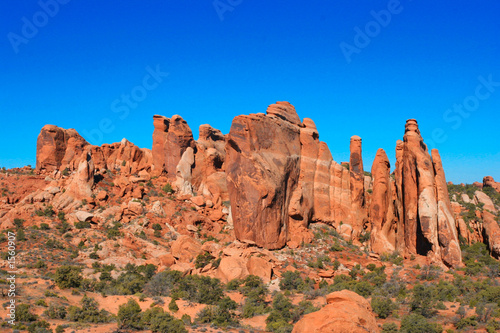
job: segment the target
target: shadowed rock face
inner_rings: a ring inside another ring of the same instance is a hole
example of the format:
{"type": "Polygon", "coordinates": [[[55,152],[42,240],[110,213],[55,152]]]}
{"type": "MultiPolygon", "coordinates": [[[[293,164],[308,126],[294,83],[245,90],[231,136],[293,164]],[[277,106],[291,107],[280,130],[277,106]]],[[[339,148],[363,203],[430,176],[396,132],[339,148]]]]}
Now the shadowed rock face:
{"type": "Polygon", "coordinates": [[[153,118],[154,129],[153,136],[153,145],[152,149],[154,172],[155,174],[159,174],[165,171],[169,177],[175,177],[176,173],[176,168],[183,154],[188,147],[195,149],[195,144],[191,130],[186,122],[182,117],[175,115],[170,118],[158,115],[154,115],[153,118]]]}
{"type": "MultiPolygon", "coordinates": [[[[292,105],[286,102],[279,102],[268,107],[267,115],[257,114],[235,117],[227,139],[225,168],[236,236],[240,241],[253,242],[260,246],[272,249],[283,247],[286,241],[291,248],[312,240],[312,233],[306,228],[311,221],[328,223],[337,226],[342,222],[352,230],[351,225],[361,225],[366,219],[364,204],[364,177],[362,167],[360,139],[353,147],[353,159],[356,169],[351,177],[349,170],[334,162],[327,144],[319,141],[319,136],[314,122],[307,118],[301,123],[292,105]],[[355,183],[357,206],[351,205],[351,178],[355,178],[355,183]]],[[[359,233],[359,227],[347,237],[359,233]]]]}
{"type": "Polygon", "coordinates": [[[461,256],[454,218],[451,212],[446,183],[440,157],[436,149],[433,153],[433,160],[429,154],[420,134],[416,120],[411,119],[406,122],[404,142],[398,142],[396,150],[397,164],[396,162],[395,178],[397,193],[396,212],[400,220],[398,224],[395,247],[407,256],[413,254],[427,255],[436,263],[444,262],[447,266],[457,266],[461,261],[461,256]]]}

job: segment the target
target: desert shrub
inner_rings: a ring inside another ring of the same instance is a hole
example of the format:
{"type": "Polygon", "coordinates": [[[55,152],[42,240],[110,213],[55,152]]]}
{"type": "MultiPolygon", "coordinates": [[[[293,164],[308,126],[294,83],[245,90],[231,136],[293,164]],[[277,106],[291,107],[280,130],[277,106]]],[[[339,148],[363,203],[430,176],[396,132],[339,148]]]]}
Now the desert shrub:
{"type": "Polygon", "coordinates": [[[166,270],[153,276],[149,282],[145,285],[144,290],[145,293],[150,296],[169,296],[178,299],[185,299],[190,301],[204,304],[215,305],[223,298],[223,287],[220,280],[204,276],[190,275],[183,277],[180,272],[166,270]]]}
{"type": "Polygon", "coordinates": [[[44,299],[40,299],[36,301],[35,304],[35,305],[44,307],[48,307],[48,306],[45,300],[44,299]]]}
{"type": "Polygon", "coordinates": [[[414,287],[412,291],[412,296],[410,302],[410,307],[411,311],[417,314],[421,315],[425,317],[429,317],[433,316],[436,312],[434,308],[437,301],[433,296],[432,287],[417,283],[414,287]]]}
{"type": "Polygon", "coordinates": [[[29,333],[52,333],[52,330],[50,330],[50,325],[48,322],[41,320],[43,321],[37,321],[29,325],[27,329],[29,333]]]}
{"type": "Polygon", "coordinates": [[[196,318],[196,322],[203,323],[210,323],[218,327],[223,327],[234,326],[238,324],[234,311],[238,305],[227,296],[219,301],[216,305],[211,305],[206,307],[201,311],[198,314],[196,318]]]}
{"type": "Polygon", "coordinates": [[[266,329],[272,332],[287,333],[292,332],[293,326],[291,323],[293,316],[293,304],[283,294],[279,293],[275,297],[272,304],[272,310],[266,320],[266,329]]]}
{"type": "Polygon", "coordinates": [[[138,303],[133,299],[129,299],[127,303],[119,306],[119,310],[117,315],[118,319],[118,324],[120,328],[127,329],[143,329],[143,325],[140,324],[141,316],[141,309],[138,303]]]}
{"type": "Polygon", "coordinates": [[[23,322],[32,322],[37,320],[38,316],[30,311],[30,305],[28,304],[18,304],[16,308],[16,321],[23,322]]]}
{"type": "Polygon", "coordinates": [[[303,288],[304,286],[304,281],[301,277],[299,272],[298,272],[287,271],[283,273],[282,278],[279,284],[281,290],[299,290],[303,288]]]}
{"type": "Polygon", "coordinates": [[[145,286],[144,291],[147,295],[152,296],[170,296],[171,291],[178,285],[179,281],[183,278],[181,272],[173,270],[165,270],[153,276],[149,282],[145,286]]]}
{"type": "Polygon", "coordinates": [[[397,324],[393,323],[384,323],[382,326],[382,328],[381,333],[395,333],[399,332],[397,324]]]}
{"type": "Polygon", "coordinates": [[[213,259],[215,259],[209,252],[205,252],[200,254],[196,257],[195,263],[195,267],[198,268],[202,268],[209,264],[213,259]]]}
{"type": "Polygon", "coordinates": [[[14,222],[15,228],[18,229],[23,228],[23,225],[25,221],[24,219],[16,218],[15,217],[14,222]]]}
{"type": "Polygon", "coordinates": [[[421,280],[431,281],[436,279],[440,276],[441,272],[441,268],[437,266],[431,265],[426,265],[422,267],[419,275],[417,275],[417,278],[421,280]]]}
{"type": "Polygon", "coordinates": [[[43,210],[36,210],[35,213],[37,216],[41,216],[52,217],[55,213],[52,206],[50,205],[43,210]]]}
{"type": "Polygon", "coordinates": [[[17,242],[18,241],[25,241],[26,239],[25,233],[23,229],[18,229],[16,235],[17,242]]]}
{"type": "Polygon", "coordinates": [[[67,318],[68,320],[76,322],[95,323],[104,323],[110,321],[110,314],[105,310],[99,310],[97,301],[92,298],[85,296],[80,301],[81,307],[73,306],[68,307],[67,318]]]}
{"type": "Polygon", "coordinates": [[[474,316],[469,317],[461,318],[455,325],[456,328],[458,329],[462,329],[468,327],[474,327],[478,325],[477,318],[474,316]]]}
{"type": "Polygon", "coordinates": [[[65,307],[61,305],[62,306],[56,306],[58,305],[51,304],[47,310],[45,310],[43,314],[50,319],[63,319],[67,316],[67,311],[65,307]]]}
{"type": "Polygon", "coordinates": [[[91,226],[90,222],[84,221],[79,221],[74,223],[75,228],[80,230],[81,229],[87,229],[91,227],[91,226]]]}
{"type": "Polygon", "coordinates": [[[440,324],[432,323],[428,322],[426,318],[418,314],[410,314],[405,316],[401,322],[400,332],[403,333],[441,333],[443,330],[440,324]]]}
{"type": "Polygon", "coordinates": [[[162,187],[162,191],[164,191],[166,193],[173,193],[173,189],[171,185],[171,184],[168,183],[162,187]]]}
{"type": "Polygon", "coordinates": [[[54,279],[56,284],[62,289],[71,288],[76,287],[76,288],[80,286],[82,278],[81,273],[81,269],[75,266],[65,265],[57,268],[54,279]]]}
{"type": "Polygon", "coordinates": [[[395,308],[395,306],[391,299],[386,297],[373,297],[371,301],[371,305],[373,310],[380,318],[384,319],[390,316],[395,308]]]}
{"type": "Polygon", "coordinates": [[[175,313],[176,312],[180,309],[179,308],[177,305],[175,298],[172,298],[168,306],[168,307],[170,311],[175,313]]]}
{"type": "Polygon", "coordinates": [[[242,309],[242,316],[245,318],[249,318],[261,314],[268,312],[268,307],[265,301],[265,297],[268,291],[267,288],[263,282],[258,276],[250,275],[242,281],[243,285],[239,289],[242,294],[246,297],[245,302],[242,309]]]}
{"type": "Polygon", "coordinates": [[[157,307],[153,307],[145,311],[142,315],[141,321],[140,322],[144,328],[150,329],[154,333],[188,333],[184,326],[184,321],[176,319],[161,308],[157,307]]]}
{"type": "Polygon", "coordinates": [[[49,230],[50,228],[48,224],[46,223],[41,223],[40,225],[40,229],[43,230],[49,230]]]}

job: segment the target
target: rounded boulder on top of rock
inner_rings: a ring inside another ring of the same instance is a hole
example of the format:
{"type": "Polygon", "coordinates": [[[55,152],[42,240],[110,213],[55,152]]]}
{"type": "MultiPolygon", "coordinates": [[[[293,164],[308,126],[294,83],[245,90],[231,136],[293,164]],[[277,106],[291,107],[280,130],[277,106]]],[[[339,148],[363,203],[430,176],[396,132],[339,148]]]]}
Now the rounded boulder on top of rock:
{"type": "Polygon", "coordinates": [[[326,295],[327,305],[320,310],[306,315],[299,321],[295,325],[292,333],[320,333],[343,332],[356,333],[379,332],[374,313],[372,311],[369,302],[361,296],[351,291],[343,290],[326,295]]]}

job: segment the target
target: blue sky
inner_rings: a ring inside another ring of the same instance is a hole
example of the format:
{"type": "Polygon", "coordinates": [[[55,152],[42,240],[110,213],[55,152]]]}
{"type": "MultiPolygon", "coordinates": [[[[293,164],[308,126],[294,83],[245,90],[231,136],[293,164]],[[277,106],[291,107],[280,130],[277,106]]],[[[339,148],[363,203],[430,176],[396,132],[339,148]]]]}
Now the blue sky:
{"type": "Polygon", "coordinates": [[[126,138],[141,147],[150,148],[152,143],[152,114],[180,115],[186,119],[197,138],[199,125],[207,123],[228,133],[233,116],[264,111],[269,104],[285,99],[295,105],[300,117],[312,118],[318,126],[320,139],[327,142],[336,162],[349,159],[349,140],[352,135],[362,136],[365,169],[370,170],[377,148],[385,149],[394,167],[395,141],[403,138],[405,119],[417,118],[425,142],[440,150],[448,181],[472,183],[490,174],[500,182],[500,37],[500,1],[438,3],[420,0],[382,1],[327,1],[193,0],[174,1],[164,0],[133,1],[57,0],[30,1],[4,0],[0,5],[4,17],[0,21],[0,105],[2,125],[0,136],[0,166],[35,165],[36,139],[41,127],[48,123],[77,130],[91,143],[111,143],[126,138]]]}

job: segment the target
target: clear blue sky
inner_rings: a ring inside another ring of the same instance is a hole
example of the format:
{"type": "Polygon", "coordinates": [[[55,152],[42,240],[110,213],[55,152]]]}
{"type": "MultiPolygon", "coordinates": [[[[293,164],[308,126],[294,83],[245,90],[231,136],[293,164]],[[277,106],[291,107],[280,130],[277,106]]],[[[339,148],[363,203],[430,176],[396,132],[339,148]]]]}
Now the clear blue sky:
{"type": "Polygon", "coordinates": [[[33,1],[3,0],[0,5],[2,16],[0,23],[0,104],[2,128],[0,135],[0,166],[12,167],[35,163],[36,139],[41,127],[47,123],[78,130],[91,143],[116,142],[124,137],[141,147],[152,147],[152,114],[172,115],[179,114],[186,119],[197,138],[199,125],[207,123],[228,133],[233,116],[264,111],[269,104],[283,100],[293,103],[301,118],[310,117],[316,122],[322,140],[327,142],[336,161],[348,161],[350,136],[362,136],[365,169],[370,170],[377,148],[385,149],[394,165],[395,142],[403,137],[406,118],[417,118],[426,143],[436,138],[434,146],[440,150],[448,180],[472,183],[490,174],[500,182],[500,19],[500,2],[494,0],[441,2],[419,0],[383,1],[299,1],[217,0],[195,0],[172,1],[168,0],[126,1],[65,0],[56,8],[51,0],[33,1]],[[146,75],[159,69],[158,82],[146,75]],[[101,138],[95,134],[100,125],[106,129],[101,138]],[[135,95],[128,106],[121,96],[135,95]],[[452,106],[465,103],[461,110],[452,106]]]}

